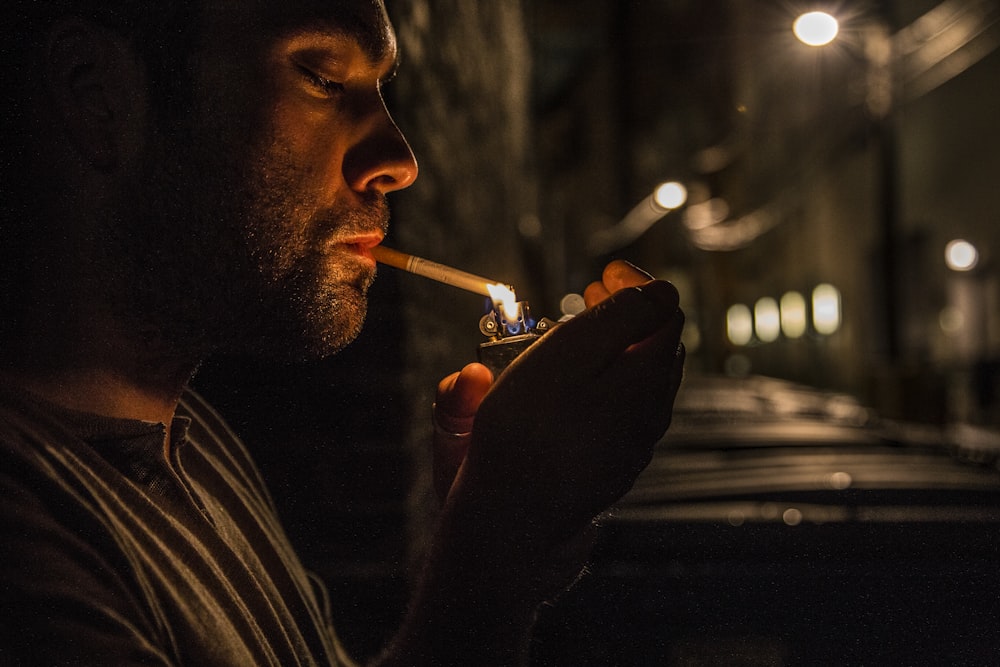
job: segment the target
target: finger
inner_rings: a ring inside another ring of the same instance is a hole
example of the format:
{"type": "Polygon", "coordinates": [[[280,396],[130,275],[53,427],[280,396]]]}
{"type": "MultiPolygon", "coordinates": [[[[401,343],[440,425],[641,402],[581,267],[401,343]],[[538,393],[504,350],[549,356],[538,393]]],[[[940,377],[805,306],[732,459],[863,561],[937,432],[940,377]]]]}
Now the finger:
{"type": "Polygon", "coordinates": [[[450,435],[435,432],[432,458],[433,484],[436,496],[443,505],[450,492],[459,469],[466,458],[471,440],[471,434],[463,435],[450,435]]]}
{"type": "Polygon", "coordinates": [[[624,260],[615,260],[607,264],[602,274],[602,281],[609,292],[613,293],[623,288],[636,286],[644,284],[654,279],[652,275],[624,260]]]}
{"type": "Polygon", "coordinates": [[[646,360],[640,364],[615,366],[602,380],[620,387],[603,406],[609,421],[594,431],[615,433],[617,446],[606,451],[607,458],[601,463],[609,481],[603,492],[593,496],[594,504],[587,507],[587,511],[597,512],[618,500],[631,489],[635,481],[652,460],[657,444],[661,441],[671,422],[673,405],[681,382],[685,352],[683,346],[678,344],[670,355],[662,354],[657,362],[646,360]],[[650,362],[658,367],[655,372],[650,372],[650,362]]]}
{"type": "Polygon", "coordinates": [[[667,323],[645,339],[630,346],[605,372],[605,376],[609,382],[621,381],[624,385],[638,392],[645,382],[653,390],[668,389],[678,382],[678,376],[682,370],[685,354],[681,339],[684,323],[684,313],[679,308],[667,323]]]}
{"type": "Polygon", "coordinates": [[[442,437],[435,434],[435,439],[432,458],[433,484],[436,498],[443,504],[447,498],[460,468],[466,457],[471,439],[471,435],[456,437],[449,440],[449,436],[442,437]]]}
{"type": "Polygon", "coordinates": [[[605,300],[611,296],[611,292],[606,287],[603,282],[596,281],[589,284],[583,293],[585,304],[588,308],[592,307],[605,300]]]}
{"type": "Polygon", "coordinates": [[[682,380],[686,350],[679,340],[680,328],[673,325],[664,328],[639,345],[632,347],[622,358],[619,363],[607,369],[602,379],[609,384],[620,387],[613,400],[624,415],[644,414],[648,417],[639,420],[627,419],[620,427],[629,433],[632,441],[653,443],[661,438],[670,424],[673,404],[682,380]]]}
{"type": "MultiPolygon", "coordinates": [[[[622,442],[633,443],[642,449],[644,442],[649,446],[648,455],[652,454],[652,447],[662,436],[670,424],[673,404],[682,379],[685,351],[680,339],[683,326],[683,314],[677,310],[677,316],[668,324],[640,343],[632,346],[613,364],[609,365],[600,376],[601,383],[618,388],[606,401],[607,413],[621,418],[610,430],[620,433],[622,442]],[[644,415],[636,420],[635,415],[644,415]]],[[[638,451],[634,460],[642,469],[649,461],[642,451],[638,451]]]]}
{"type": "Polygon", "coordinates": [[[471,433],[476,413],[492,382],[492,375],[488,368],[479,364],[469,364],[459,372],[450,374],[439,383],[434,408],[434,435],[432,443],[433,473],[433,484],[438,499],[443,503],[451,489],[456,475],[466,456],[471,439],[471,433]]]}
{"type": "Polygon", "coordinates": [[[471,430],[476,412],[492,383],[492,374],[486,366],[478,363],[467,364],[460,372],[449,375],[439,383],[435,403],[435,423],[442,429],[449,432],[466,432],[471,430]]]}
{"type": "Polygon", "coordinates": [[[583,295],[587,307],[591,307],[610,297],[614,292],[624,288],[641,285],[653,280],[653,276],[623,260],[614,260],[607,265],[603,272],[601,281],[595,281],[586,288],[583,295]]]}
{"type": "Polygon", "coordinates": [[[682,320],[674,323],[674,331],[684,320],[678,306],[678,297],[675,287],[663,281],[653,281],[639,288],[634,287],[619,291],[605,301],[557,327],[523,356],[549,357],[550,363],[557,363],[564,367],[565,356],[571,354],[578,369],[586,373],[604,367],[631,346],[644,340],[679,316],[682,320]]]}

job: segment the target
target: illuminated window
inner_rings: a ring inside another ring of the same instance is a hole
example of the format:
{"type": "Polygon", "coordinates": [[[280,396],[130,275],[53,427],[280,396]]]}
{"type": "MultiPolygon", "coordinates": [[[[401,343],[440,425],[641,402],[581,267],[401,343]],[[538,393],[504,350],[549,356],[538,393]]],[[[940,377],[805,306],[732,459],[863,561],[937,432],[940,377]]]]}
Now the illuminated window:
{"type": "Polygon", "coordinates": [[[834,286],[827,284],[820,284],[812,292],[813,326],[817,333],[824,335],[831,335],[839,329],[841,322],[841,300],[840,293],[834,286]]]}
{"type": "Polygon", "coordinates": [[[796,339],[801,337],[805,334],[807,327],[806,303],[804,297],[798,292],[790,291],[783,295],[780,302],[780,310],[781,330],[788,339],[796,339]]]}
{"type": "Polygon", "coordinates": [[[727,314],[727,335],[732,344],[740,346],[750,344],[753,334],[753,317],[750,308],[743,304],[735,304],[728,309],[727,314]]]}
{"type": "Polygon", "coordinates": [[[779,309],[777,301],[770,297],[763,297],[756,302],[754,308],[754,321],[757,338],[762,342],[766,343],[775,341],[779,337],[781,329],[779,309]]]}

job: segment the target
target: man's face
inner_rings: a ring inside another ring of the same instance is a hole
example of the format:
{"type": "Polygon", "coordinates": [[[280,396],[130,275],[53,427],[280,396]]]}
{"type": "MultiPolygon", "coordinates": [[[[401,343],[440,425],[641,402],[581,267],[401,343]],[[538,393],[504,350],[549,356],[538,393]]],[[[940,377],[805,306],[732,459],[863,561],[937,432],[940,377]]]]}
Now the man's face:
{"type": "Polygon", "coordinates": [[[395,39],[380,2],[357,0],[278,2],[217,0],[206,13],[202,46],[191,58],[193,108],[174,115],[155,132],[138,183],[129,188],[139,232],[128,239],[141,262],[132,305],[170,337],[201,346],[298,358],[324,356],[339,350],[358,334],[366,312],[366,293],[376,266],[368,249],[382,240],[389,219],[384,194],[408,186],[417,175],[413,155],[385,109],[379,87],[395,70],[395,39]]]}

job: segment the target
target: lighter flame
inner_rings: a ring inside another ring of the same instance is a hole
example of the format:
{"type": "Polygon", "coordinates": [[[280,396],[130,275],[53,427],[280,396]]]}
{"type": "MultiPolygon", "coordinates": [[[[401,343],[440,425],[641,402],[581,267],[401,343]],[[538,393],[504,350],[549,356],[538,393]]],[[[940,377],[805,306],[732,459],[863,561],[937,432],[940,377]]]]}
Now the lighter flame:
{"type": "Polygon", "coordinates": [[[510,321],[517,321],[519,316],[517,300],[515,292],[509,287],[498,282],[497,284],[486,285],[494,304],[499,304],[505,317],[510,321]]]}

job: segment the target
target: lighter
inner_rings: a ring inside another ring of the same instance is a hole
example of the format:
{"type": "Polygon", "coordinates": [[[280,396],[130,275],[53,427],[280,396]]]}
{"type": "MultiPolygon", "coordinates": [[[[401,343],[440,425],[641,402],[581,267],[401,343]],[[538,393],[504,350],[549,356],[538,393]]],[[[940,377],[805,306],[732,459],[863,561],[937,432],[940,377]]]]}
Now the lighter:
{"type": "Polygon", "coordinates": [[[494,300],[490,309],[480,320],[479,326],[481,333],[489,339],[478,346],[477,353],[479,361],[490,369],[495,378],[525,350],[559,323],[544,317],[537,320],[531,316],[527,301],[516,302],[513,308],[494,300]]]}
{"type": "Polygon", "coordinates": [[[531,317],[527,302],[518,302],[511,286],[428,260],[379,245],[370,249],[372,257],[378,262],[472,292],[490,297],[488,311],[480,320],[480,330],[489,340],[479,345],[478,352],[479,361],[488,367],[496,378],[518,356],[545,333],[550,330],[558,323],[545,317],[537,321],[531,317]]]}

